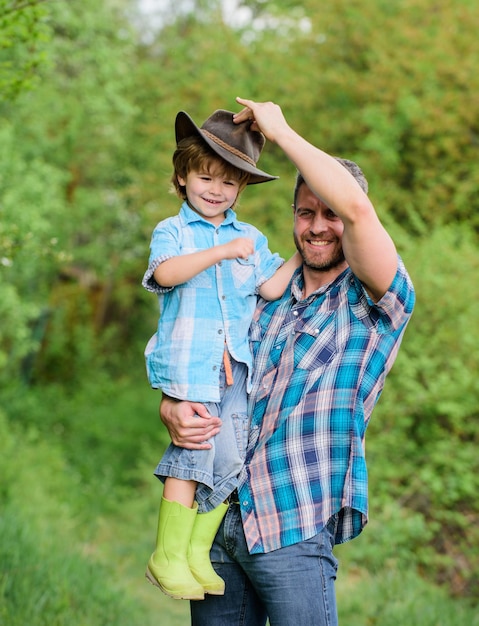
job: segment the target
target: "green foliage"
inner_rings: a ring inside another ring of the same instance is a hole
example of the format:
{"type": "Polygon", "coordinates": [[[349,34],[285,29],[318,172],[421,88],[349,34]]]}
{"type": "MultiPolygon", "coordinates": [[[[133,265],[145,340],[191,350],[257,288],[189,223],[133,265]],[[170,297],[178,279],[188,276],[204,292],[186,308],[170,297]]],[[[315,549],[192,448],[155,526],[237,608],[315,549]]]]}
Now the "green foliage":
{"type": "Polygon", "coordinates": [[[475,626],[479,625],[479,615],[474,604],[465,602],[452,603],[446,592],[433,586],[422,580],[412,571],[406,567],[405,569],[382,568],[381,573],[371,575],[359,568],[352,571],[349,584],[343,589],[339,588],[338,601],[339,623],[348,626],[452,626],[465,624],[475,626]]]}
{"type": "MultiPolygon", "coordinates": [[[[5,623],[20,626],[27,622],[32,626],[78,624],[87,626],[91,624],[156,625],[159,619],[172,626],[188,623],[188,603],[170,600],[145,582],[143,571],[153,543],[160,492],[159,483],[151,473],[167,442],[156,418],[157,394],[150,391],[140,392],[142,379],[109,380],[97,372],[93,373],[76,389],[59,387],[44,395],[38,390],[15,394],[3,392],[0,399],[8,417],[0,415],[0,470],[2,477],[0,492],[0,529],[3,540],[0,549],[0,616],[5,623]]],[[[340,571],[337,583],[340,623],[358,626],[371,624],[451,626],[458,624],[477,624],[477,607],[465,601],[452,601],[446,592],[422,580],[416,572],[418,564],[415,551],[428,536],[423,522],[419,516],[414,519],[397,505],[376,513],[370,526],[360,538],[339,548],[340,571]]]]}
{"type": "Polygon", "coordinates": [[[398,357],[371,425],[368,454],[372,465],[372,495],[382,507],[393,498],[405,508],[421,515],[428,529],[419,535],[436,553],[423,549],[424,565],[433,566],[439,579],[445,581],[457,593],[472,592],[479,582],[479,560],[477,524],[479,517],[479,464],[477,448],[479,442],[478,411],[479,383],[475,374],[479,367],[479,347],[475,320],[479,319],[479,290],[476,277],[478,271],[477,244],[466,228],[457,226],[438,228],[418,245],[411,245],[406,256],[418,294],[417,306],[398,357]]]}
{"type": "MultiPolygon", "coordinates": [[[[352,563],[340,604],[350,624],[445,624],[475,623],[466,605],[453,603],[431,584],[438,581],[453,595],[473,595],[479,578],[478,425],[477,247],[478,207],[476,73],[478,14],[475,0],[445,0],[432,7],[425,0],[304,2],[246,1],[250,18],[240,23],[222,13],[220,0],[163,3],[160,27],[134,31],[136,4],[127,0],[23,3],[0,1],[0,304],[0,404],[8,415],[0,437],[1,501],[6,536],[18,539],[19,553],[0,554],[5,563],[18,562],[20,552],[45,561],[39,571],[54,591],[47,604],[62,624],[62,607],[79,603],[54,576],[56,568],[72,588],[79,577],[90,578],[91,549],[103,564],[116,557],[120,570],[142,568],[155,522],[157,493],[150,493],[151,470],[165,444],[157,419],[157,395],[148,389],[141,350],[157,324],[156,300],[139,287],[155,222],[178,211],[178,198],[168,193],[176,112],[184,108],[199,123],[216,108],[236,110],[235,95],[278,101],[294,128],[327,151],[358,160],[370,181],[370,195],[411,272],[417,291],[417,306],[401,350],[372,421],[368,441],[371,481],[371,522],[363,537],[344,548],[352,563]],[[80,545],[81,565],[75,570],[78,555],[58,543],[80,545]],[[356,567],[365,581],[353,581],[356,567]],[[148,517],[144,536],[137,528],[148,517]],[[111,539],[116,531],[125,543],[111,539]]],[[[266,145],[259,166],[280,176],[279,181],[246,189],[237,210],[241,219],[253,222],[268,235],[271,249],[288,257],[292,252],[290,203],[295,170],[276,146],[266,145]]],[[[89,623],[103,623],[98,604],[115,592],[97,582],[98,594],[79,582],[81,593],[95,598],[89,623]]],[[[41,604],[42,599],[15,578],[1,580],[10,598],[18,591],[41,604]]]]}
{"type": "Polygon", "coordinates": [[[41,439],[33,427],[25,429],[6,422],[3,412],[0,416],[0,471],[2,475],[2,488],[0,492],[0,531],[2,538],[0,546],[0,621],[10,626],[22,626],[27,623],[33,626],[61,626],[74,623],[82,626],[115,624],[127,626],[142,622],[143,607],[125,589],[121,589],[117,579],[98,559],[89,554],[84,528],[80,532],[78,524],[78,502],[75,497],[77,486],[74,468],[68,467],[61,450],[54,438],[41,439]]]}
{"type": "Polygon", "coordinates": [[[0,0],[0,100],[12,100],[22,91],[33,88],[37,84],[39,71],[47,63],[47,49],[50,37],[50,33],[47,22],[47,10],[41,5],[45,0],[0,0]]]}
{"type": "Polygon", "coordinates": [[[91,376],[73,389],[59,386],[46,394],[23,387],[4,391],[0,396],[0,436],[0,530],[3,539],[0,548],[0,622],[14,626],[79,625],[157,626],[159,617],[172,626],[180,626],[187,621],[188,604],[171,601],[145,582],[144,569],[153,545],[161,484],[151,474],[165,446],[165,438],[159,430],[157,412],[158,395],[143,385],[143,376],[121,381],[106,378],[99,372],[92,372],[91,376]]]}
{"type": "Polygon", "coordinates": [[[58,266],[68,258],[59,245],[61,226],[59,222],[63,207],[61,196],[62,173],[40,159],[28,159],[15,137],[15,128],[6,121],[0,124],[0,240],[1,260],[0,287],[1,291],[0,308],[3,322],[0,331],[0,382],[9,373],[17,372],[23,358],[39,347],[39,337],[35,330],[41,322],[49,283],[58,271],[58,266]]]}
{"type": "Polygon", "coordinates": [[[70,537],[56,528],[55,541],[46,550],[38,547],[38,534],[27,519],[19,519],[17,512],[7,507],[0,520],[0,530],[2,537],[0,552],[1,567],[0,578],[0,618],[3,623],[12,626],[22,626],[26,623],[37,626],[61,626],[73,623],[83,626],[94,624],[108,626],[113,623],[128,626],[134,623],[141,609],[128,599],[120,589],[114,589],[104,582],[109,579],[106,570],[74,553],[64,550],[58,540],[62,536],[65,543],[71,541],[70,537]]]}
{"type": "MultiPolygon", "coordinates": [[[[138,358],[132,376],[111,379],[100,369],[92,369],[90,375],[77,382],[74,389],[66,394],[63,387],[52,383],[46,388],[30,387],[26,396],[24,386],[13,386],[3,392],[3,404],[9,407],[9,414],[15,417],[15,421],[39,440],[48,439],[51,433],[60,444],[65,460],[77,476],[79,494],[94,498],[89,503],[89,515],[95,503],[103,507],[108,506],[108,501],[102,501],[117,482],[132,486],[137,485],[130,459],[139,457],[148,446],[164,449],[165,443],[159,438],[160,424],[158,413],[160,394],[150,389],[138,358]],[[116,399],[119,390],[124,388],[134,390],[129,396],[123,391],[121,404],[116,399]]],[[[151,454],[152,470],[160,453],[151,454]]]]}
{"type": "MultiPolygon", "coordinates": [[[[461,220],[468,221],[477,232],[479,214],[477,205],[479,176],[475,165],[479,132],[474,98],[479,86],[475,63],[479,44],[476,35],[479,25],[479,14],[474,0],[447,0],[434,7],[424,0],[403,0],[399,2],[338,0],[328,3],[290,1],[280,8],[276,2],[252,2],[245,0],[242,4],[252,7],[258,30],[260,21],[266,25],[252,47],[256,59],[266,53],[269,64],[281,71],[268,71],[267,89],[260,81],[263,99],[276,99],[283,107],[294,127],[314,143],[325,147],[328,151],[358,159],[369,177],[375,200],[416,235],[416,213],[428,226],[461,220]],[[286,37],[280,26],[291,25],[286,37]]],[[[266,64],[257,63],[266,74],[266,64]]]]}
{"type": "MultiPolygon", "coordinates": [[[[8,297],[8,311],[14,316],[16,294],[22,294],[24,306],[17,311],[19,326],[9,325],[0,344],[0,362],[9,360],[10,374],[31,378],[34,366],[38,375],[73,378],[95,356],[88,348],[90,336],[94,342],[109,320],[124,316],[124,307],[133,290],[127,279],[112,293],[118,275],[124,276],[140,251],[131,241],[131,230],[137,220],[129,201],[131,178],[128,169],[128,121],[135,108],[125,95],[131,85],[130,71],[131,34],[119,3],[91,4],[61,3],[44,4],[54,36],[49,49],[51,64],[43,68],[42,81],[34,92],[21,94],[14,107],[6,105],[3,110],[9,120],[2,126],[0,195],[2,262],[2,280],[8,297]],[[72,366],[65,368],[60,356],[70,353],[72,366]],[[33,358],[40,347],[42,358],[33,358]],[[28,362],[19,362],[26,354],[28,362]]],[[[111,329],[99,343],[113,341],[111,329]]],[[[132,337],[124,332],[125,341],[132,337]]]]}

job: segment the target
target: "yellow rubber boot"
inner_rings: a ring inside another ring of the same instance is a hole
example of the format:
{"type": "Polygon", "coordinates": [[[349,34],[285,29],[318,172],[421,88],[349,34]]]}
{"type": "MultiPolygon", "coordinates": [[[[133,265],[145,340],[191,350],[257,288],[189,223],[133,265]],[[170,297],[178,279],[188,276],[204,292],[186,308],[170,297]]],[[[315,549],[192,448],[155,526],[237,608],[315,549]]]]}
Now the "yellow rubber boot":
{"type": "Polygon", "coordinates": [[[176,599],[186,599],[197,600],[204,599],[204,591],[202,586],[191,573],[188,563],[187,557],[190,539],[197,514],[197,503],[191,509],[180,504],[162,498],[158,523],[157,540],[156,549],[150,557],[145,575],[150,582],[158,587],[167,595],[176,599]]]}
{"type": "Polygon", "coordinates": [[[205,592],[212,595],[223,595],[225,590],[225,584],[222,578],[216,573],[211,564],[210,557],[210,550],[217,531],[228,508],[228,504],[222,504],[208,513],[200,513],[196,517],[190,541],[190,547],[188,555],[188,561],[190,569],[194,577],[202,586],[205,592]]]}

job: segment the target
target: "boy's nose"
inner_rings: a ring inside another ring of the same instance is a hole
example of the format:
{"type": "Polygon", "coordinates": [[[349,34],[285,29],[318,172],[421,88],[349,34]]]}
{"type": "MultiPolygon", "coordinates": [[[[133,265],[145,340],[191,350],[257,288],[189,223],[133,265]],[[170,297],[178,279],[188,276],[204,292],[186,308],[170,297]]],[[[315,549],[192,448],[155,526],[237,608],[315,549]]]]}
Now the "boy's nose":
{"type": "Polygon", "coordinates": [[[219,194],[221,190],[220,183],[219,181],[212,180],[210,186],[210,192],[216,195],[218,195],[219,194]]]}

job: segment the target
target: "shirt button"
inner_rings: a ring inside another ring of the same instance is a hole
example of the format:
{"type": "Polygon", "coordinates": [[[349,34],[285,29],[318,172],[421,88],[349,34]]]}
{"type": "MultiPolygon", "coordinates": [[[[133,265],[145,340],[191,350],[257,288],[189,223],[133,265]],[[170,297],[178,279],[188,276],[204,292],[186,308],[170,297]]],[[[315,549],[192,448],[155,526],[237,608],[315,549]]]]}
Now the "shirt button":
{"type": "Polygon", "coordinates": [[[221,330],[220,328],[218,331],[218,334],[222,334],[223,332],[222,328],[221,330]]]}
{"type": "Polygon", "coordinates": [[[222,300],[225,300],[226,298],[226,296],[224,295],[222,295],[222,300]]]}
{"type": "Polygon", "coordinates": [[[215,371],[217,370],[217,366],[213,366],[212,370],[213,368],[213,371],[215,371]]]}
{"type": "Polygon", "coordinates": [[[297,311],[293,311],[293,315],[296,316],[298,316],[298,312],[297,311]]]}

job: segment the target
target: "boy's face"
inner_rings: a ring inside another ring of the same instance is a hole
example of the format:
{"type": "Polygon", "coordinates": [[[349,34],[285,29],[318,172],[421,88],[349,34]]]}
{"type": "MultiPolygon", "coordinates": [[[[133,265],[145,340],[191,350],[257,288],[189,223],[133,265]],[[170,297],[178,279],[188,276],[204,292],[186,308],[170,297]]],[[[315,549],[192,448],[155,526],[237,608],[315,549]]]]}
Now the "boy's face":
{"type": "Polygon", "coordinates": [[[190,206],[205,219],[213,224],[218,225],[223,221],[226,210],[234,205],[240,190],[240,184],[239,180],[227,177],[220,167],[216,167],[213,165],[206,171],[201,172],[193,170],[188,173],[186,179],[178,176],[178,183],[186,188],[186,195],[190,206]]]}

